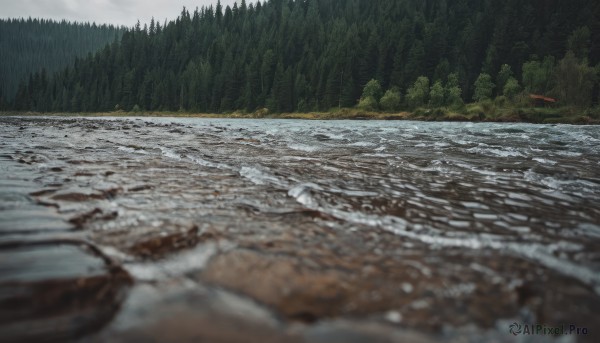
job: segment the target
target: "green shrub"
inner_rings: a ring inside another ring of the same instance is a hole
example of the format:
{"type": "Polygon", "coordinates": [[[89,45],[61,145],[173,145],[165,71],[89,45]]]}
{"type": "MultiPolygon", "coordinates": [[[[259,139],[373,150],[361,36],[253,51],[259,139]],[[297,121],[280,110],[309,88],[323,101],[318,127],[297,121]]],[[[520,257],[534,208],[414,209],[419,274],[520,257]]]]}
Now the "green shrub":
{"type": "Polygon", "coordinates": [[[588,116],[593,119],[600,119],[600,105],[598,105],[594,107],[586,110],[584,113],[584,115],[588,116]]]}
{"type": "Polygon", "coordinates": [[[496,109],[496,108],[493,102],[489,99],[486,100],[482,101],[481,100],[480,104],[483,110],[485,115],[492,114],[494,114],[496,109]]]}
{"type": "Polygon", "coordinates": [[[401,97],[400,92],[399,92],[395,90],[388,90],[381,99],[380,102],[380,107],[385,111],[391,112],[399,110],[401,102],[401,97]]]}
{"type": "Polygon", "coordinates": [[[504,108],[508,103],[508,98],[505,96],[499,96],[495,98],[494,103],[495,107],[504,108]]]}
{"type": "Polygon", "coordinates": [[[372,97],[375,99],[380,99],[383,93],[383,90],[381,85],[379,81],[374,79],[372,79],[365,85],[361,99],[372,97]]]}
{"type": "Polygon", "coordinates": [[[521,90],[521,87],[516,79],[512,77],[510,77],[506,82],[503,88],[503,95],[509,99],[512,100],[518,95],[521,90]]]}
{"type": "Polygon", "coordinates": [[[516,95],[512,100],[513,105],[516,107],[521,107],[519,108],[527,107],[531,107],[532,103],[528,92],[524,90],[516,95]]]}
{"type": "Polygon", "coordinates": [[[420,108],[415,109],[413,112],[414,115],[420,117],[427,116],[431,114],[431,110],[426,108],[418,107],[420,108]]]}
{"type": "MultiPolygon", "coordinates": [[[[503,92],[504,89],[506,85],[511,78],[514,79],[514,75],[510,66],[504,63],[501,67],[496,79],[496,81],[498,89],[498,93],[503,92]]],[[[502,93],[505,95],[507,94],[502,93]]]]}
{"type": "Polygon", "coordinates": [[[371,96],[364,98],[360,100],[358,105],[357,106],[359,109],[367,111],[376,111],[378,108],[378,104],[375,98],[371,96]]]}
{"type": "Polygon", "coordinates": [[[436,108],[431,111],[431,115],[432,115],[435,117],[443,117],[447,115],[447,111],[443,108],[437,107],[439,108],[436,108]]]}
{"type": "Polygon", "coordinates": [[[413,86],[408,89],[406,97],[408,103],[411,108],[414,108],[425,105],[427,103],[429,92],[429,79],[424,76],[420,76],[415,82],[413,86]]]}
{"type": "Polygon", "coordinates": [[[432,87],[431,86],[430,95],[430,106],[437,107],[443,106],[444,104],[445,99],[444,88],[442,85],[441,81],[436,81],[432,87]]]}
{"type": "Polygon", "coordinates": [[[481,73],[475,82],[475,88],[473,98],[473,100],[478,101],[482,101],[490,99],[492,96],[493,90],[495,86],[492,81],[491,75],[485,73],[481,73]]]}
{"type": "Polygon", "coordinates": [[[257,118],[261,118],[266,117],[269,113],[270,115],[270,110],[267,108],[262,108],[257,110],[253,113],[253,117],[257,118]]]}
{"type": "Polygon", "coordinates": [[[473,104],[468,104],[466,107],[466,114],[471,115],[475,115],[479,116],[480,115],[485,115],[484,110],[481,104],[479,103],[471,103],[473,104]]]}
{"type": "Polygon", "coordinates": [[[448,78],[445,89],[445,105],[449,106],[454,109],[464,108],[464,102],[462,98],[462,90],[460,87],[458,73],[453,73],[448,76],[448,78]]]}

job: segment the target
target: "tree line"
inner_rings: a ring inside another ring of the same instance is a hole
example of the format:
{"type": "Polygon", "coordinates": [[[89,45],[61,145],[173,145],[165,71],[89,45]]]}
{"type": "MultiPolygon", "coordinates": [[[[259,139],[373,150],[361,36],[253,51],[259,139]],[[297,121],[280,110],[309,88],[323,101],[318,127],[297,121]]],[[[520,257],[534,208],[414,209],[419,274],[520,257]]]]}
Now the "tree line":
{"type": "Polygon", "coordinates": [[[8,100],[14,97],[21,82],[29,82],[29,76],[37,72],[41,73],[43,78],[49,79],[53,73],[64,70],[64,68],[73,63],[76,57],[85,57],[90,53],[94,53],[100,48],[119,39],[122,32],[122,28],[109,25],[99,25],[87,23],[75,23],[42,19],[0,19],[0,99],[8,100]]]}
{"type": "MultiPolygon", "coordinates": [[[[595,68],[589,66],[587,57],[578,56],[574,51],[581,51],[572,46],[558,63],[551,57],[547,57],[541,62],[535,57],[522,65],[522,83],[517,79],[511,67],[504,63],[495,78],[486,73],[481,73],[474,82],[472,101],[477,102],[494,101],[499,105],[527,106],[531,102],[530,95],[534,93],[554,96],[560,99],[559,105],[576,107],[583,109],[591,107],[598,99],[598,79],[600,72],[600,65],[595,68]]],[[[404,109],[412,110],[422,107],[439,108],[443,107],[455,110],[464,109],[465,104],[462,95],[462,91],[457,73],[450,73],[446,80],[436,80],[432,84],[427,76],[419,76],[414,84],[409,87],[404,95],[396,85],[384,93],[380,82],[375,79],[370,80],[365,86],[357,107],[369,111],[383,111],[392,112],[404,109]]]]}
{"type": "Polygon", "coordinates": [[[49,76],[37,71],[21,84],[15,97],[3,105],[16,110],[69,111],[151,110],[208,112],[253,111],[266,107],[270,112],[325,111],[335,107],[360,107],[378,109],[442,105],[447,106],[499,96],[514,98],[524,90],[556,97],[568,104],[586,106],[597,100],[600,41],[592,38],[600,35],[600,3],[596,0],[377,0],[274,0],[252,3],[242,2],[223,8],[220,3],[189,12],[185,7],[176,20],[162,24],[154,21],[125,30],[120,40],[87,57],[77,59],[73,65],[49,76]]]}

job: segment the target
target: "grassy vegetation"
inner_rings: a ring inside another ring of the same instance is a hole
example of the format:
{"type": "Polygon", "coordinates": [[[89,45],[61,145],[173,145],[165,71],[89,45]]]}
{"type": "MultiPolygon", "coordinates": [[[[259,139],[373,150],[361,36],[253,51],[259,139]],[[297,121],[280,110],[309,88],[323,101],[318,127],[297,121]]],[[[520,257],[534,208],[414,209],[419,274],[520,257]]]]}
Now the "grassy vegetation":
{"type": "Polygon", "coordinates": [[[28,112],[0,112],[1,116],[41,116],[58,116],[71,117],[75,116],[92,117],[102,116],[123,117],[181,117],[254,119],[261,118],[284,119],[325,120],[405,120],[438,121],[496,122],[510,122],[584,124],[600,124],[600,107],[583,110],[570,107],[544,108],[528,107],[516,107],[503,103],[497,99],[495,102],[489,101],[468,104],[458,108],[439,107],[435,108],[418,108],[411,112],[388,112],[368,111],[355,108],[334,108],[327,112],[287,113],[271,113],[266,109],[262,109],[249,113],[240,111],[220,114],[210,113],[170,112],[166,111],[154,112],[126,112],[122,111],[85,113],[50,113],[28,112]]]}

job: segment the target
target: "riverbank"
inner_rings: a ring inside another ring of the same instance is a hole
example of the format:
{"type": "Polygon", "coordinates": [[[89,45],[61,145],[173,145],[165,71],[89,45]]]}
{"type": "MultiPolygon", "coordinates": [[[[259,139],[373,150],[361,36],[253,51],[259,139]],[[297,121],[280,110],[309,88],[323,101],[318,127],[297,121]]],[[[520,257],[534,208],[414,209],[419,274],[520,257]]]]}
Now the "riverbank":
{"type": "MultiPolygon", "coordinates": [[[[369,121],[231,120],[180,118],[136,118],[0,117],[0,318],[0,337],[9,342],[43,340],[101,342],[163,341],[190,341],[233,343],[249,341],[306,343],[341,342],[514,342],[509,330],[512,323],[531,323],[556,327],[572,325],[590,330],[600,326],[600,277],[596,269],[600,218],[599,129],[589,126],[512,124],[369,121]]],[[[584,343],[597,341],[591,333],[572,338],[584,343]]]]}
{"type": "Polygon", "coordinates": [[[514,122],[545,124],[563,124],[600,125],[600,109],[592,109],[582,110],[571,108],[535,108],[531,107],[513,108],[498,108],[492,105],[475,103],[467,105],[459,110],[452,110],[445,108],[419,108],[412,112],[403,111],[394,113],[365,111],[360,109],[350,108],[333,109],[327,112],[285,113],[270,113],[266,108],[252,112],[237,111],[229,113],[199,113],[176,111],[159,111],[137,112],[118,111],[106,112],[51,113],[43,112],[20,112],[14,111],[0,112],[0,116],[62,116],[71,117],[75,116],[88,117],[145,117],[210,118],[257,119],[263,118],[272,119],[334,120],[399,120],[473,122],[514,122]]]}

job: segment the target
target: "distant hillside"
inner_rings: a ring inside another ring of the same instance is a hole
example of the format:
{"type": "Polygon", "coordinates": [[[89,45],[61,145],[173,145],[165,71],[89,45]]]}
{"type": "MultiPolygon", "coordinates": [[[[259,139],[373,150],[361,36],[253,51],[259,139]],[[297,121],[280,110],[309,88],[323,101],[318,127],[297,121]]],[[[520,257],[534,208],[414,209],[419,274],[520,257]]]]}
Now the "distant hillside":
{"type": "Polygon", "coordinates": [[[72,23],[64,21],[60,22],[49,20],[28,18],[30,19],[0,19],[0,89],[5,97],[12,98],[16,92],[20,81],[28,82],[27,78],[33,73],[45,69],[48,75],[60,70],[73,63],[76,57],[84,57],[89,53],[94,52],[121,37],[123,30],[114,26],[72,23]]]}
{"type": "Polygon", "coordinates": [[[242,0],[239,5],[201,8],[191,13],[184,8],[179,18],[163,26],[154,22],[125,31],[121,42],[78,62],[72,69],[56,74],[47,84],[39,74],[19,92],[12,105],[13,109],[42,111],[175,110],[206,112],[253,111],[266,107],[272,112],[310,111],[355,106],[360,98],[363,107],[376,109],[380,106],[390,109],[425,106],[456,105],[473,100],[481,101],[499,96],[512,100],[528,92],[556,96],[565,104],[586,107],[597,97],[597,72],[600,59],[600,2],[596,0],[312,0],[272,0],[247,4],[242,0]],[[373,78],[372,88],[362,90],[373,78]]]}

